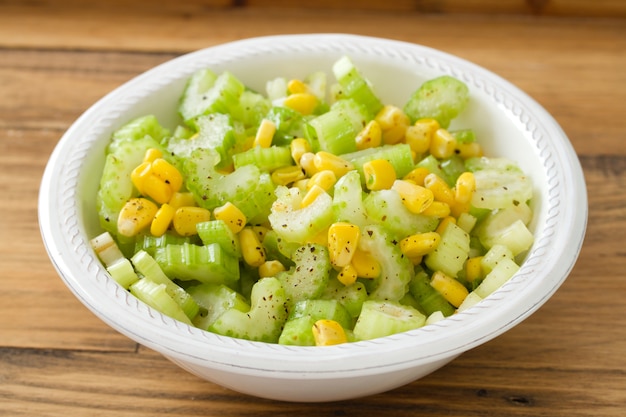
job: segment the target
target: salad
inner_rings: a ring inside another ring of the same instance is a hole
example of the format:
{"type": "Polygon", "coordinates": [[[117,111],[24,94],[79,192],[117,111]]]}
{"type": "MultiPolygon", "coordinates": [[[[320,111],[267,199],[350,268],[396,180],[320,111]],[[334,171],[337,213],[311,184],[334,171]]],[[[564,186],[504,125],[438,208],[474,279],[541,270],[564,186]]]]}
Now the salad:
{"type": "Polygon", "coordinates": [[[92,247],[113,279],[141,301],[174,319],[216,334],[257,341],[290,345],[321,346],[371,339],[419,328],[466,309],[481,301],[514,275],[534,239],[530,229],[533,184],[517,164],[509,159],[485,156],[473,127],[451,128],[451,121],[471,105],[468,86],[458,79],[444,75],[424,82],[401,107],[381,101],[375,88],[347,55],[332,65],[332,78],[320,70],[298,79],[276,78],[267,81],[265,92],[253,91],[231,72],[197,71],[187,82],[177,107],[181,122],[173,129],[161,125],[155,116],[149,114],[129,122],[115,131],[108,146],[97,198],[102,233],[91,240],[92,247]]]}

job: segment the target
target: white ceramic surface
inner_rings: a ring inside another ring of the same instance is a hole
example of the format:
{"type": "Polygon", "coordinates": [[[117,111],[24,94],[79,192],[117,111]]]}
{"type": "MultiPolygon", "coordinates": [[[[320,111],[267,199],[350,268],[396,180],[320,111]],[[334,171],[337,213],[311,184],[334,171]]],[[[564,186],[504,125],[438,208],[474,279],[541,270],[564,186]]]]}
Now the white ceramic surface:
{"type": "Polygon", "coordinates": [[[475,64],[423,46],[396,41],[339,34],[324,34],[254,38],[208,48],[169,61],[139,76],[104,97],[80,117],[63,136],[51,156],[41,184],[39,220],[47,251],[65,284],[85,306],[118,332],[160,353],[187,370],[203,378],[247,394],[289,401],[326,401],[352,398],[382,392],[413,381],[445,365],[462,353],[488,341],[521,322],[545,303],[565,280],[577,258],[584,237],[587,217],[587,199],[583,173],[569,140],[555,121],[539,104],[510,83],[475,64]],[[331,73],[331,65],[343,55],[349,55],[374,86],[384,102],[402,106],[411,92],[427,79],[444,74],[454,75],[468,84],[472,95],[468,110],[454,121],[453,127],[473,127],[489,155],[508,157],[518,162],[534,181],[536,195],[532,227],[536,240],[519,272],[498,291],[468,310],[424,328],[375,340],[328,347],[290,347],[238,340],[201,331],[164,316],[134,298],[111,279],[90,248],[89,239],[99,233],[95,200],[105,147],[112,132],[130,119],[152,112],[164,124],[174,128],[176,103],[186,79],[197,69],[230,70],[250,87],[263,91],[265,81],[276,76],[301,77],[319,69],[331,73]]]}

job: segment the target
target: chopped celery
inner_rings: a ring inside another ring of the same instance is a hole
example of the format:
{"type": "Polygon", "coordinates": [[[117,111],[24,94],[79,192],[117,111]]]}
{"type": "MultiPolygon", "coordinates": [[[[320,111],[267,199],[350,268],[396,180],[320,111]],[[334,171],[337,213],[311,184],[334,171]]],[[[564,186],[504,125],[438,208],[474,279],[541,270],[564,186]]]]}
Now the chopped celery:
{"type": "Polygon", "coordinates": [[[498,262],[492,270],[487,275],[480,284],[474,291],[478,295],[483,298],[485,298],[499,288],[513,276],[520,268],[513,260],[506,258],[498,262]]]}
{"type": "Polygon", "coordinates": [[[432,314],[439,311],[446,317],[451,315],[455,312],[455,308],[436,290],[430,285],[430,278],[426,272],[420,267],[415,273],[414,277],[409,284],[409,290],[423,311],[428,315],[432,314]]]}
{"type": "Polygon", "coordinates": [[[356,151],[356,136],[365,125],[367,121],[367,114],[360,108],[359,104],[351,100],[342,100],[334,105],[329,111],[314,118],[305,125],[305,135],[309,140],[314,151],[320,150],[330,152],[334,154],[339,155],[356,151]]]}
{"type": "Polygon", "coordinates": [[[437,120],[442,127],[447,128],[451,120],[464,110],[469,101],[469,90],[466,84],[459,80],[451,76],[444,75],[424,82],[413,94],[407,102],[404,108],[405,113],[409,116],[412,122],[422,118],[432,118],[437,120]]]}
{"type": "Polygon", "coordinates": [[[363,191],[360,176],[357,171],[351,171],[339,178],[334,187],[332,205],[335,221],[342,222],[348,222],[356,225],[362,227],[370,223],[367,213],[363,204],[363,191]]]}
{"type": "Polygon", "coordinates": [[[165,138],[169,137],[170,133],[168,129],[162,126],[154,115],[146,115],[132,120],[113,133],[111,141],[107,148],[107,153],[114,153],[121,142],[130,141],[134,141],[145,138],[147,136],[153,139],[157,142],[161,142],[165,138]]]}
{"type": "Polygon", "coordinates": [[[198,234],[204,245],[208,245],[216,242],[227,254],[236,258],[242,258],[241,249],[238,235],[234,233],[226,223],[222,220],[210,220],[210,221],[198,223],[196,227],[198,234]]]}
{"type": "Polygon", "coordinates": [[[385,145],[354,152],[349,154],[342,155],[342,158],[352,163],[361,176],[362,184],[365,184],[365,177],[363,171],[363,164],[376,159],[384,159],[390,162],[394,169],[395,173],[398,178],[402,178],[414,168],[413,158],[411,149],[408,144],[401,143],[396,145],[385,145]]]}
{"type": "Polygon", "coordinates": [[[320,298],[325,299],[333,299],[339,301],[346,309],[352,317],[356,318],[360,313],[362,305],[368,298],[367,291],[364,284],[358,281],[348,286],[344,285],[334,277],[331,277],[328,282],[320,298]]]}
{"type": "Polygon", "coordinates": [[[234,290],[222,284],[203,283],[189,287],[187,291],[199,306],[199,314],[191,320],[195,326],[200,328],[206,330],[226,311],[232,308],[236,309],[240,311],[247,312],[250,307],[244,297],[234,290]]]}
{"type": "Polygon", "coordinates": [[[496,169],[485,169],[474,172],[474,176],[476,184],[476,188],[472,196],[471,203],[474,207],[490,209],[499,209],[511,207],[529,201],[533,195],[533,187],[531,181],[525,174],[509,171],[504,171],[496,169]]]}
{"type": "Polygon", "coordinates": [[[286,107],[273,106],[264,117],[264,118],[273,122],[276,127],[272,143],[279,146],[287,145],[293,138],[304,136],[303,125],[305,120],[299,112],[286,107]]]}
{"type": "Polygon", "coordinates": [[[360,315],[354,327],[353,334],[359,340],[368,340],[386,336],[419,328],[425,325],[426,318],[423,314],[414,308],[409,306],[403,305],[397,302],[368,300],[364,304],[360,315]]]}
{"type": "Polygon", "coordinates": [[[277,343],[288,345],[313,346],[315,345],[312,329],[315,322],[322,319],[333,320],[337,322],[345,329],[352,329],[352,317],[343,305],[336,300],[308,299],[296,303],[293,309],[290,313],[280,337],[277,343]]]}
{"type": "Polygon", "coordinates": [[[286,296],[281,284],[276,278],[262,278],[253,286],[251,296],[251,306],[249,311],[245,312],[233,307],[227,310],[222,314],[209,326],[209,330],[221,335],[250,340],[273,343],[277,343],[288,315],[286,307],[286,296]]]}
{"type": "Polygon", "coordinates": [[[427,267],[433,271],[440,271],[451,277],[457,277],[457,275],[462,269],[465,262],[468,257],[470,246],[470,235],[454,223],[449,223],[441,234],[441,239],[439,244],[435,250],[427,254],[424,261],[427,267]]]}
{"type": "Polygon", "coordinates": [[[284,266],[288,268],[294,264],[291,258],[296,250],[301,246],[299,243],[292,242],[288,242],[282,238],[273,230],[269,230],[263,237],[262,244],[266,252],[266,255],[269,260],[279,260],[284,266]]]}
{"type": "Polygon", "coordinates": [[[184,237],[171,233],[166,233],[161,236],[155,236],[148,234],[144,234],[136,238],[134,252],[136,253],[142,250],[153,256],[157,249],[164,247],[169,244],[181,244],[186,242],[193,243],[191,237],[184,237]]]}
{"type": "Polygon", "coordinates": [[[270,172],[278,168],[293,165],[293,161],[289,147],[285,146],[272,146],[267,148],[258,146],[236,154],[232,157],[235,169],[239,168],[246,165],[256,165],[261,171],[270,172]]]}
{"type": "Polygon", "coordinates": [[[170,317],[187,324],[191,325],[192,323],[180,306],[170,295],[167,291],[165,284],[159,284],[146,278],[142,278],[131,285],[129,289],[134,296],[156,310],[170,317]]]}
{"type": "Polygon", "coordinates": [[[382,109],[383,105],[375,93],[371,84],[368,79],[363,76],[348,56],[344,56],[334,63],[332,70],[341,88],[341,98],[353,99],[365,107],[371,119],[382,109]]]}

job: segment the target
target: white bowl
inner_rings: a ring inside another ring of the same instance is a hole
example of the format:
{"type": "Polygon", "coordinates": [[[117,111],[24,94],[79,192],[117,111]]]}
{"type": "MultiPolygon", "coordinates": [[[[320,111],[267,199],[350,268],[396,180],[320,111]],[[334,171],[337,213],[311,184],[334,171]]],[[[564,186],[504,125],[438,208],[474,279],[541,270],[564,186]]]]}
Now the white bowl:
{"type": "Polygon", "coordinates": [[[515,326],[543,305],[566,279],[578,256],[587,225],[587,195],[581,167],[569,140],[554,119],[530,97],[505,80],[472,63],[423,46],[391,40],[339,34],[264,37],[238,41],[190,53],[156,67],[111,92],[83,114],[64,135],[51,156],[42,180],[39,205],[40,228],[49,256],[67,286],[85,306],[113,328],[137,342],[160,353],[193,374],[236,391],[261,397],[290,401],[326,401],[347,399],[383,392],[421,378],[446,364],[462,353],[488,341],[515,326]],[[472,94],[468,110],[454,121],[454,126],[474,128],[489,155],[510,157],[531,177],[535,187],[533,231],[536,240],[517,274],[497,291],[473,307],[437,323],[416,330],[379,339],[328,347],[294,347],[245,341],[217,335],[178,322],[146,306],[116,284],[101,265],[88,243],[99,232],[95,196],[104,160],[104,149],[113,131],[132,118],[154,113],[162,123],[174,128],[176,103],[187,78],[197,69],[229,70],[251,87],[263,91],[265,81],[276,76],[302,77],[315,70],[328,70],[341,55],[349,55],[374,86],[384,102],[401,105],[424,80],[448,73],[466,82],[472,94]]]}

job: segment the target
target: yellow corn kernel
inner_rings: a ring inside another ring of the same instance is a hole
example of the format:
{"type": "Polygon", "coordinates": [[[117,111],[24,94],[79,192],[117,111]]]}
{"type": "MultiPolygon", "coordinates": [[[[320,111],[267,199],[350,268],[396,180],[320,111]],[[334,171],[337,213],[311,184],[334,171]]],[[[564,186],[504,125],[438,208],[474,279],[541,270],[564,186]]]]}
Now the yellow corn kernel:
{"type": "Polygon", "coordinates": [[[324,194],[327,192],[321,187],[317,185],[312,185],[314,186],[310,187],[303,197],[300,204],[301,208],[307,207],[315,201],[319,195],[324,194]]]}
{"type": "Polygon", "coordinates": [[[171,188],[173,193],[178,192],[181,188],[183,184],[183,178],[181,174],[177,168],[164,159],[160,158],[156,158],[152,163],[152,171],[154,175],[158,177],[161,181],[165,182],[171,188]]]}
{"type": "Polygon", "coordinates": [[[483,277],[483,273],[481,264],[482,256],[477,256],[468,258],[465,264],[465,279],[470,283],[474,282],[483,277]]]}
{"type": "Polygon", "coordinates": [[[162,158],[162,153],[159,149],[155,148],[151,148],[146,151],[143,161],[144,162],[152,163],[155,159],[162,158]]]}
{"type": "Polygon", "coordinates": [[[145,195],[145,191],[144,186],[146,179],[152,175],[151,162],[146,161],[140,164],[131,171],[131,181],[140,194],[145,195]]]}
{"type": "Polygon", "coordinates": [[[369,279],[377,278],[381,272],[381,268],[379,263],[374,257],[370,255],[366,252],[357,248],[353,255],[352,259],[351,264],[356,271],[358,277],[363,278],[371,278],[369,279]]]}
{"type": "Polygon", "coordinates": [[[429,149],[430,154],[439,159],[446,159],[451,157],[455,152],[457,142],[453,135],[445,129],[441,128],[435,131],[432,138],[429,149]]]}
{"type": "Polygon", "coordinates": [[[320,151],[315,154],[313,161],[316,171],[331,170],[335,174],[338,179],[354,168],[353,164],[334,154],[324,151],[320,151]]]}
{"type": "Polygon", "coordinates": [[[469,212],[471,208],[471,201],[465,202],[463,203],[454,201],[456,202],[451,206],[450,207],[450,213],[453,217],[458,218],[461,214],[465,213],[469,213],[469,212]]]}
{"type": "Polygon", "coordinates": [[[119,214],[117,227],[120,234],[127,237],[131,237],[136,235],[144,229],[149,227],[158,209],[157,205],[151,201],[145,198],[130,198],[122,208],[119,214]]]}
{"type": "Polygon", "coordinates": [[[247,222],[247,218],[244,214],[237,206],[230,202],[226,202],[223,206],[217,207],[213,210],[213,215],[216,220],[221,220],[225,222],[234,234],[239,233],[243,229],[247,222]]]}
{"type": "Polygon", "coordinates": [[[178,208],[186,206],[197,206],[193,195],[191,192],[174,192],[168,203],[171,206],[177,209],[178,208]]]}
{"type": "Polygon", "coordinates": [[[366,125],[357,135],[355,139],[357,150],[360,150],[377,147],[382,143],[382,130],[379,123],[375,120],[370,120],[366,125]]]}
{"type": "Polygon", "coordinates": [[[328,346],[340,344],[348,342],[348,340],[344,329],[337,321],[326,319],[322,319],[315,322],[312,328],[312,331],[316,346],[328,346]]]}
{"type": "Polygon", "coordinates": [[[433,201],[428,207],[421,212],[422,214],[433,217],[440,218],[445,218],[451,214],[451,206],[446,203],[439,201],[433,201]]]}
{"type": "Polygon", "coordinates": [[[334,172],[330,170],[321,170],[323,171],[316,172],[309,180],[306,185],[307,190],[314,185],[318,185],[323,189],[327,191],[331,189],[335,184],[337,182],[337,178],[334,172]]]}
{"type": "Polygon", "coordinates": [[[449,216],[445,216],[447,217],[442,218],[439,223],[435,231],[441,235],[450,223],[452,223],[456,224],[457,221],[455,217],[449,216]]]}
{"type": "Polygon", "coordinates": [[[366,187],[370,190],[375,190],[390,189],[397,178],[393,165],[387,159],[375,159],[364,163],[362,168],[364,174],[366,187]]]}
{"type": "Polygon", "coordinates": [[[266,261],[258,267],[259,278],[270,277],[275,277],[278,273],[286,270],[284,266],[280,261],[276,260],[269,260],[271,261],[266,261]]]}
{"type": "Polygon", "coordinates": [[[297,181],[292,184],[292,187],[298,188],[300,191],[305,192],[308,190],[308,183],[310,179],[305,177],[305,178],[302,179],[297,181]]]}
{"type": "Polygon", "coordinates": [[[420,155],[429,151],[433,135],[436,130],[440,128],[439,123],[434,119],[424,118],[422,119],[418,119],[413,125],[408,127],[405,134],[405,143],[407,143],[416,154],[420,155]]]}
{"type": "Polygon", "coordinates": [[[256,133],[253,144],[253,147],[257,147],[268,148],[271,146],[272,142],[276,129],[276,125],[272,121],[267,119],[263,119],[256,133]]]}
{"type": "Polygon", "coordinates": [[[171,198],[173,194],[172,188],[167,183],[163,181],[155,175],[148,175],[144,180],[142,187],[145,195],[151,198],[155,201],[160,204],[167,203],[171,198]]]}
{"type": "Polygon", "coordinates": [[[309,143],[306,139],[302,138],[294,138],[290,143],[290,150],[292,158],[296,164],[300,164],[300,160],[302,156],[306,153],[311,152],[311,147],[309,143]]]}
{"type": "Polygon", "coordinates": [[[191,236],[197,234],[196,225],[201,222],[209,221],[211,218],[210,211],[207,209],[199,207],[184,207],[177,208],[172,221],[173,223],[174,229],[180,236],[191,236]]]}
{"type": "Polygon", "coordinates": [[[459,203],[466,203],[470,201],[476,188],[476,184],[474,174],[471,172],[463,172],[457,179],[455,186],[455,201],[459,203]]]}
{"type": "Polygon", "coordinates": [[[410,211],[418,214],[423,212],[434,203],[434,197],[432,191],[427,189],[424,187],[405,180],[395,180],[391,188],[399,194],[405,207],[410,211]]]}
{"type": "Polygon", "coordinates": [[[288,81],[287,87],[289,94],[305,93],[309,92],[309,90],[306,84],[302,81],[298,79],[293,79],[288,81]]]}
{"type": "Polygon", "coordinates": [[[436,271],[433,275],[431,279],[430,285],[434,288],[451,304],[456,307],[459,307],[463,301],[467,296],[469,292],[460,282],[440,271],[436,271]]]}
{"type": "Polygon", "coordinates": [[[176,209],[170,205],[164,202],[157,211],[151,223],[150,228],[150,233],[154,236],[158,237],[163,235],[167,230],[171,224],[175,213],[176,209]]]}
{"type": "Polygon", "coordinates": [[[421,257],[435,250],[439,244],[441,240],[439,233],[433,232],[426,232],[412,235],[405,238],[400,241],[400,250],[409,258],[421,257]]]}
{"type": "Polygon", "coordinates": [[[482,148],[479,143],[475,142],[471,142],[467,143],[457,143],[456,147],[454,152],[458,155],[463,159],[467,159],[473,157],[479,157],[483,156],[483,152],[482,148]]]}
{"type": "Polygon", "coordinates": [[[407,257],[411,262],[412,264],[416,266],[422,263],[423,259],[423,256],[419,256],[409,257],[407,255],[407,257]]]}
{"type": "Polygon", "coordinates": [[[424,167],[416,167],[402,178],[405,180],[410,181],[420,186],[424,186],[424,181],[426,176],[430,173],[428,169],[424,167]]]}
{"type": "Polygon", "coordinates": [[[357,271],[352,264],[348,264],[342,268],[337,275],[337,279],[346,286],[349,286],[355,283],[358,277],[357,271]]]}
{"type": "Polygon", "coordinates": [[[390,105],[385,105],[377,114],[374,119],[380,125],[382,132],[382,139],[385,144],[394,144],[398,143],[404,139],[406,130],[410,124],[410,119],[400,108],[390,105]]]}
{"type": "Polygon", "coordinates": [[[305,171],[306,175],[310,177],[314,175],[318,170],[315,165],[315,154],[311,152],[306,152],[302,154],[299,160],[299,163],[302,169],[305,171]]]}
{"type": "Polygon", "coordinates": [[[319,103],[318,98],[314,95],[310,93],[295,93],[291,94],[285,98],[283,104],[287,107],[292,109],[304,115],[311,115],[319,103]]]}
{"type": "Polygon", "coordinates": [[[332,265],[337,268],[342,268],[350,264],[354,254],[357,249],[360,236],[360,231],[359,227],[353,224],[345,222],[333,223],[329,228],[328,233],[328,243],[329,257],[332,265]]]}
{"type": "Polygon", "coordinates": [[[305,174],[301,167],[295,165],[278,168],[271,173],[271,178],[274,183],[278,185],[282,185],[286,186],[293,183],[297,181],[305,178],[305,174]]]}
{"type": "Polygon", "coordinates": [[[321,231],[312,237],[307,240],[306,243],[309,243],[322,245],[327,247],[328,245],[328,228],[325,228],[325,229],[321,231]]]}
{"type": "Polygon", "coordinates": [[[264,249],[260,242],[257,233],[249,227],[244,227],[239,234],[242,255],[245,262],[252,267],[258,267],[266,262],[266,254],[264,249]]]}
{"type": "Polygon", "coordinates": [[[424,187],[432,191],[434,196],[435,201],[440,201],[450,205],[454,204],[455,200],[455,194],[451,188],[448,185],[444,179],[433,173],[429,173],[424,179],[424,187]]]}

